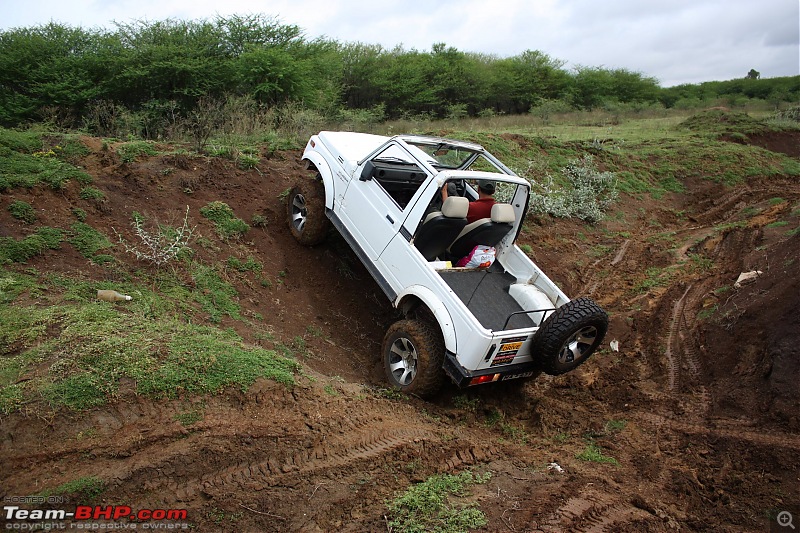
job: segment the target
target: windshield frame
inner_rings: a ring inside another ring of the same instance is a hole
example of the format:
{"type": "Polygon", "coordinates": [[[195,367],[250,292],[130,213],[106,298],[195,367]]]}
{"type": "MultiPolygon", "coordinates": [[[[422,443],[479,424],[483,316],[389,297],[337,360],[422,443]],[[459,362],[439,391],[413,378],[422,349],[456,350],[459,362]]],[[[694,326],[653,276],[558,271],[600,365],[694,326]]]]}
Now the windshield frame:
{"type": "Polygon", "coordinates": [[[404,143],[425,155],[426,163],[438,171],[451,170],[474,170],[485,171],[485,168],[475,169],[471,168],[477,163],[487,163],[491,168],[491,172],[497,171],[502,174],[517,176],[516,174],[479,144],[463,141],[434,137],[414,135],[399,136],[404,143]],[[449,151],[463,152],[465,156],[459,159],[457,164],[453,164],[442,158],[445,154],[438,155],[435,153],[442,150],[449,151]]]}

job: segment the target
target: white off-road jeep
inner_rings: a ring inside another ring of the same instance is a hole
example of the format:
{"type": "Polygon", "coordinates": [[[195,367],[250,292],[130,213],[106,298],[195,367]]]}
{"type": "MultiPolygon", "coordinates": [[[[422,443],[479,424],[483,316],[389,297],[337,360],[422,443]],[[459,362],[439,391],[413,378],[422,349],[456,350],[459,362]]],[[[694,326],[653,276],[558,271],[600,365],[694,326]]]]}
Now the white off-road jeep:
{"type": "Polygon", "coordinates": [[[459,387],[538,376],[542,372],[555,375],[570,371],[588,359],[602,341],[608,326],[608,315],[588,297],[571,300],[514,244],[524,222],[531,186],[478,144],[409,134],[389,137],[358,133],[324,131],[310,138],[302,157],[312,174],[292,188],[287,201],[289,228],[299,243],[311,246],[323,241],[332,223],[343,236],[393,304],[406,317],[391,326],[383,339],[382,357],[389,384],[405,392],[425,396],[437,392],[446,374],[459,387]],[[466,218],[470,203],[478,198],[476,183],[482,179],[494,183],[496,204],[491,207],[491,216],[468,224],[466,218]],[[495,248],[495,261],[487,268],[453,267],[477,246],[495,248]],[[444,201],[441,189],[450,191],[444,201]]]}

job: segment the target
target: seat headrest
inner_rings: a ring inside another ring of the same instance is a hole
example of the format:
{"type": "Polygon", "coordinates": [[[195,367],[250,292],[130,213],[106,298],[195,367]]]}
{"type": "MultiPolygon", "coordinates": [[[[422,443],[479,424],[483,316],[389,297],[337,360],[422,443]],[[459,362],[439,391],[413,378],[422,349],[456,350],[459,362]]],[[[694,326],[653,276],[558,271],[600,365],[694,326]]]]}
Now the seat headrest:
{"type": "Polygon", "coordinates": [[[515,214],[513,208],[510,204],[502,203],[497,203],[492,206],[491,213],[491,221],[497,223],[513,223],[515,220],[515,214]]]}
{"type": "Polygon", "coordinates": [[[465,218],[467,215],[469,205],[469,201],[466,197],[450,196],[443,203],[441,211],[443,216],[450,218],[465,218]]]}

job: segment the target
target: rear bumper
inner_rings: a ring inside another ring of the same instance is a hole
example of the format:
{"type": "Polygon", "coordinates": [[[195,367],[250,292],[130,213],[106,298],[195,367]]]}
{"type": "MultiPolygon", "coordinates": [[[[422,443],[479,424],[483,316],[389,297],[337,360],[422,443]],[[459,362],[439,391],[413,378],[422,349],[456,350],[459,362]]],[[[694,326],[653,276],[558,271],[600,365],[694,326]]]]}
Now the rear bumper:
{"type": "Polygon", "coordinates": [[[458,387],[463,388],[476,385],[516,379],[534,377],[541,372],[539,366],[534,362],[507,365],[483,369],[474,371],[470,371],[461,366],[453,353],[446,352],[444,363],[444,371],[458,387]]]}

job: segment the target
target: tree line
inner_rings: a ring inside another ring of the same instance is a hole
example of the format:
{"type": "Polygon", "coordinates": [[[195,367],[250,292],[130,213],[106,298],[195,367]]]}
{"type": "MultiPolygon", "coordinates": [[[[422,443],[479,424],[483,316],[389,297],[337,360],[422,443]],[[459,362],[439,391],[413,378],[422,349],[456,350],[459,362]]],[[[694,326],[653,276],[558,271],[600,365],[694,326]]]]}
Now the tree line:
{"type": "MultiPolygon", "coordinates": [[[[611,105],[657,105],[667,107],[702,103],[718,97],[771,99],[776,102],[800,100],[800,77],[737,80],[662,88],[654,78],[630,70],[593,67],[564,68],[565,62],[538,51],[527,51],[512,57],[463,52],[439,42],[428,51],[359,43],[342,43],[324,38],[308,39],[300,28],[259,14],[193,21],[170,20],[116,23],[113,29],[88,29],[55,23],[0,32],[0,124],[7,127],[50,118],[66,125],[85,125],[87,117],[94,117],[93,124],[121,109],[140,113],[156,122],[176,116],[187,116],[204,103],[243,96],[265,107],[292,103],[331,116],[343,109],[362,110],[379,119],[421,115],[433,118],[525,113],[543,106],[561,110],[588,109],[611,105]]],[[[154,134],[158,127],[142,132],[145,136],[154,134]]]]}

